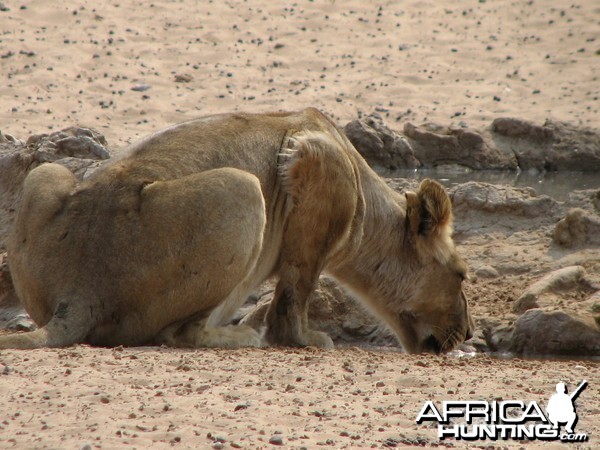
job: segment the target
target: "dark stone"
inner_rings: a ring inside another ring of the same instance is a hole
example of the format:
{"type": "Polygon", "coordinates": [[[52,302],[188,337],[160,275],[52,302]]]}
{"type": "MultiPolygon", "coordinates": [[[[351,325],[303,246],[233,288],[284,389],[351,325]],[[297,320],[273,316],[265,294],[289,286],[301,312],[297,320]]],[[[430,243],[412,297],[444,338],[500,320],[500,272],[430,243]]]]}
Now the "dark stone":
{"type": "Polygon", "coordinates": [[[377,166],[381,166],[388,169],[402,169],[406,168],[411,169],[419,167],[421,165],[415,156],[414,152],[409,142],[402,136],[389,129],[377,113],[362,119],[357,119],[347,124],[344,131],[348,138],[365,159],[371,164],[377,166]]]}
{"type": "Polygon", "coordinates": [[[495,185],[477,182],[468,182],[459,185],[452,189],[450,193],[452,198],[454,211],[458,213],[470,211],[482,211],[490,213],[498,213],[529,217],[552,216],[559,213],[558,203],[550,197],[543,195],[537,196],[532,188],[515,188],[504,185],[495,185]]]}
{"type": "Polygon", "coordinates": [[[433,167],[441,165],[458,164],[474,169],[495,169],[516,170],[517,162],[512,152],[499,150],[486,135],[470,129],[459,128],[448,128],[437,125],[428,124],[417,126],[407,122],[404,127],[404,133],[413,147],[416,157],[424,167],[433,167]]]}
{"type": "Polygon", "coordinates": [[[574,208],[569,211],[566,216],[557,223],[553,235],[553,242],[558,245],[567,248],[575,248],[589,246],[596,247],[600,246],[600,216],[589,213],[579,208],[574,208]]]}
{"type": "Polygon", "coordinates": [[[511,118],[499,118],[494,120],[491,127],[496,145],[500,147],[510,148],[515,154],[521,169],[526,170],[531,169],[557,171],[600,171],[600,131],[584,127],[579,127],[566,123],[547,120],[542,127],[524,120],[511,118]]]}
{"type": "Polygon", "coordinates": [[[553,138],[553,133],[552,129],[542,126],[535,125],[534,123],[525,120],[512,118],[497,118],[492,123],[492,129],[494,132],[504,136],[518,138],[522,138],[545,142],[553,138]]]}
{"type": "Polygon", "coordinates": [[[539,355],[572,356],[600,356],[600,331],[598,327],[584,322],[562,311],[549,312],[539,309],[533,309],[527,311],[516,321],[510,344],[510,350],[518,355],[530,356],[539,355]]]}

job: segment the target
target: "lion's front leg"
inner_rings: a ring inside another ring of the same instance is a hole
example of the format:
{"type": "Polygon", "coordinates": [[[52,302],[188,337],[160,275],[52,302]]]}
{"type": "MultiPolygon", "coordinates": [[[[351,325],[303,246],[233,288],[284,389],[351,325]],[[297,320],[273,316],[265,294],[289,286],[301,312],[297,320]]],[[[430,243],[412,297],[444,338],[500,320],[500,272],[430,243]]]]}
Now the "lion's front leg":
{"type": "Polygon", "coordinates": [[[285,263],[280,270],[280,280],[276,288],[273,300],[266,315],[267,329],[265,337],[268,342],[275,345],[296,346],[315,346],[327,348],[333,347],[333,343],[330,337],[325,333],[308,329],[308,302],[318,279],[318,272],[301,271],[296,267],[285,263]]]}
{"type": "Polygon", "coordinates": [[[362,197],[360,196],[355,166],[340,142],[328,133],[320,132],[300,132],[290,139],[290,147],[283,150],[280,172],[282,187],[288,196],[289,211],[285,221],[283,239],[277,271],[280,279],[266,317],[267,331],[265,337],[269,343],[279,345],[333,347],[332,340],[324,333],[309,329],[307,306],[322,270],[331,259],[343,254],[352,237],[355,215],[361,213],[362,197]]]}

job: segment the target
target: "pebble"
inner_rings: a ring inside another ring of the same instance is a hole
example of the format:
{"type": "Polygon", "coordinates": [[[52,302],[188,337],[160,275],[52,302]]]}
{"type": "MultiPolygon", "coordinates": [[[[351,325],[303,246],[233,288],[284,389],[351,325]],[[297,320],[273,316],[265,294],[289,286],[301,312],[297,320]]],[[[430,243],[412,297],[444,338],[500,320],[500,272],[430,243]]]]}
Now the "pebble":
{"type": "Polygon", "coordinates": [[[275,435],[270,438],[269,443],[273,445],[279,445],[277,446],[283,445],[283,440],[281,436],[275,435]]]}
{"type": "Polygon", "coordinates": [[[174,78],[175,80],[175,82],[182,83],[188,83],[192,81],[193,81],[193,76],[188,74],[176,74],[174,78]]]}
{"type": "Polygon", "coordinates": [[[139,85],[135,85],[130,89],[133,91],[139,92],[143,92],[148,90],[152,87],[150,85],[146,84],[137,84],[139,85]]]}

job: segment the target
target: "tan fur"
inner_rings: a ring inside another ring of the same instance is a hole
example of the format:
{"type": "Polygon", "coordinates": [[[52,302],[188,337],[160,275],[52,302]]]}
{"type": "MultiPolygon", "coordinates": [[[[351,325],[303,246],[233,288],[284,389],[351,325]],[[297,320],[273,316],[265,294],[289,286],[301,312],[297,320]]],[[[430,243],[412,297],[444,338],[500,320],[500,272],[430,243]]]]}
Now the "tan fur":
{"type": "Polygon", "coordinates": [[[69,345],[79,342],[103,345],[162,343],[179,346],[232,347],[261,344],[261,336],[252,328],[226,326],[231,316],[257,286],[271,276],[279,277],[274,298],[267,315],[263,340],[270,344],[332,346],[330,337],[307,327],[307,302],[322,271],[331,274],[359,296],[369,308],[395,331],[407,352],[451,350],[470,334],[472,325],[461,284],[467,270],[451,242],[451,206],[447,194],[438,183],[425,179],[416,193],[396,194],[372,171],[337,127],[316,109],[292,113],[215,115],[170,127],[133,145],[124,156],[104,167],[81,184],[66,169],[50,163],[36,169],[26,178],[23,200],[9,244],[11,269],[18,294],[40,330],[0,337],[0,348],[26,348],[69,345]]]}

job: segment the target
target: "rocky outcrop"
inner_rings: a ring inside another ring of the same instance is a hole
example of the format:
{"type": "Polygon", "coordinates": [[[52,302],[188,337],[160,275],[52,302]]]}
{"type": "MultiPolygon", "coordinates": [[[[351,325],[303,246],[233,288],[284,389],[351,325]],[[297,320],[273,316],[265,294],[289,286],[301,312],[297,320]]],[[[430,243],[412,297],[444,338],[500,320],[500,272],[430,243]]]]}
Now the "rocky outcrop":
{"type": "Polygon", "coordinates": [[[80,179],[84,178],[92,171],[99,166],[98,161],[109,159],[111,155],[107,149],[108,144],[104,136],[94,130],[86,128],[71,127],[49,134],[32,135],[27,141],[26,148],[36,166],[45,162],[54,162],[66,166],[80,179]]]}
{"type": "Polygon", "coordinates": [[[442,165],[458,164],[474,169],[496,169],[513,170],[517,169],[517,161],[512,153],[503,151],[492,145],[490,140],[486,138],[485,134],[473,130],[453,127],[444,127],[432,124],[425,124],[419,127],[407,122],[404,127],[403,132],[414,149],[415,155],[423,167],[434,167],[442,165]]]}
{"type": "Polygon", "coordinates": [[[530,286],[517,300],[513,306],[514,313],[523,313],[528,310],[541,307],[540,300],[544,294],[553,293],[558,293],[575,290],[591,292],[595,290],[592,284],[586,277],[586,272],[583,266],[570,266],[551,272],[530,286]]]}
{"type": "Polygon", "coordinates": [[[579,208],[588,211],[589,213],[600,214],[600,188],[596,189],[577,190],[570,192],[566,201],[566,205],[571,208],[579,208]]]}
{"type": "Polygon", "coordinates": [[[407,168],[411,169],[420,167],[423,164],[415,157],[415,153],[408,140],[399,134],[392,131],[383,121],[379,115],[370,115],[364,119],[352,121],[344,129],[345,133],[350,140],[361,153],[366,160],[373,164],[382,166],[388,169],[392,169],[407,168]]]}
{"type": "Polygon", "coordinates": [[[517,319],[510,341],[509,350],[518,355],[529,356],[547,355],[564,356],[600,356],[600,330],[596,324],[591,321],[585,321],[561,311],[548,312],[541,309],[533,309],[526,312],[517,319]]]}
{"type": "Polygon", "coordinates": [[[53,162],[66,166],[80,179],[84,178],[100,166],[102,162],[110,157],[107,147],[106,139],[98,132],[85,128],[70,127],[64,130],[48,134],[33,135],[25,143],[7,135],[0,134],[0,250],[5,249],[5,241],[20,200],[23,181],[28,173],[34,168],[45,162],[53,162]]]}
{"type": "Polygon", "coordinates": [[[537,196],[533,188],[520,188],[476,182],[468,182],[459,185],[450,191],[455,212],[459,213],[464,210],[472,211],[474,210],[489,213],[530,217],[538,217],[542,215],[552,215],[556,214],[558,203],[548,196],[537,196]]]}
{"type": "Polygon", "coordinates": [[[523,170],[535,169],[539,170],[558,171],[566,170],[577,171],[600,171],[600,132],[591,128],[577,127],[566,123],[547,120],[544,125],[540,126],[528,121],[512,118],[498,118],[493,121],[491,129],[498,147],[508,147],[512,149],[518,161],[519,167],[523,170]]]}
{"type": "Polygon", "coordinates": [[[549,357],[554,356],[578,356],[595,357],[600,356],[600,330],[592,318],[584,318],[562,311],[551,311],[537,308],[528,310],[515,321],[514,325],[505,324],[485,329],[483,333],[488,350],[495,352],[508,353],[526,357],[539,356],[549,357]]]}
{"type": "Polygon", "coordinates": [[[489,350],[499,352],[508,352],[525,356],[600,356],[600,303],[598,277],[590,276],[582,266],[569,266],[551,272],[531,284],[520,296],[513,305],[512,310],[518,315],[517,320],[489,322],[483,333],[489,350]]]}
{"type": "Polygon", "coordinates": [[[570,210],[565,217],[557,223],[553,233],[553,242],[561,247],[570,248],[574,248],[588,246],[600,246],[600,216],[595,214],[591,214],[579,208],[575,208],[570,210]]]}
{"type": "Polygon", "coordinates": [[[357,149],[370,163],[392,169],[423,167],[428,168],[456,164],[477,170],[485,169],[558,171],[556,170],[591,171],[600,170],[600,130],[574,126],[567,123],[548,121],[541,126],[525,120],[512,118],[496,118],[489,128],[479,130],[452,126],[448,127],[430,123],[417,126],[407,122],[401,131],[392,131],[383,121],[380,115],[375,113],[363,118],[357,119],[347,124],[344,131],[357,149]]]}

